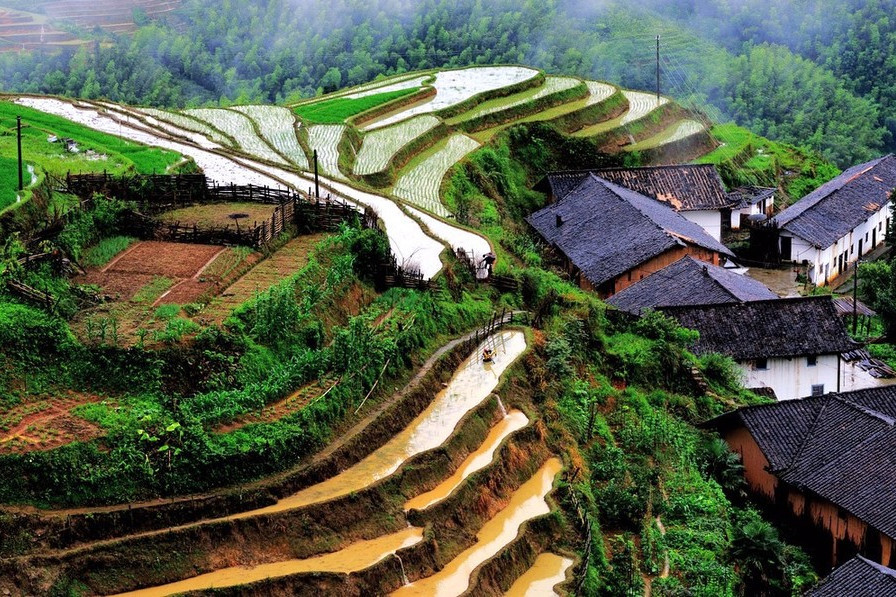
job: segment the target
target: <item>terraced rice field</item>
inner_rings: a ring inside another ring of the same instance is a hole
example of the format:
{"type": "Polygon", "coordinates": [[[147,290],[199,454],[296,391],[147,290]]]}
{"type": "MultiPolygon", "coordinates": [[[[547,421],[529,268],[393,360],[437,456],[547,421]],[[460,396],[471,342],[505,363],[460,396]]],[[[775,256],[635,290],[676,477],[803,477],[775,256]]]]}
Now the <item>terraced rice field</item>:
{"type": "Polygon", "coordinates": [[[296,134],[299,124],[290,110],[286,108],[275,106],[252,105],[234,107],[233,109],[243,113],[255,122],[265,141],[300,169],[307,170],[309,166],[307,157],[299,142],[296,134]]]}
{"type": "Polygon", "coordinates": [[[345,179],[339,168],[339,154],[338,145],[347,126],[341,125],[312,125],[307,128],[311,149],[317,151],[319,167],[323,173],[338,179],[345,179]]]}
{"type": "Polygon", "coordinates": [[[421,87],[424,81],[432,77],[428,74],[420,76],[414,76],[386,84],[372,86],[368,88],[360,88],[353,92],[340,97],[356,99],[371,95],[421,87]]]}
{"type": "Polygon", "coordinates": [[[367,175],[386,170],[396,153],[415,139],[425,134],[438,125],[440,121],[437,117],[430,115],[421,115],[405,122],[372,131],[365,135],[362,146],[357,156],[353,172],[358,175],[367,175]]]}
{"type": "Polygon", "coordinates": [[[617,90],[616,86],[595,81],[585,81],[590,94],[584,98],[552,107],[537,113],[518,119],[511,123],[500,125],[470,134],[481,143],[485,144],[499,132],[509,126],[522,123],[550,121],[585,109],[609,99],[617,90]]]}
{"type": "MultiPolygon", "coordinates": [[[[160,127],[175,134],[179,133],[178,129],[199,133],[218,145],[226,147],[233,147],[233,141],[220,131],[204,122],[181,114],[153,108],[141,108],[140,112],[154,119],[158,122],[160,127]],[[174,129],[164,125],[167,123],[174,125],[174,129]]],[[[157,124],[148,119],[149,123],[155,126],[157,124]]]]}
{"type": "Polygon", "coordinates": [[[439,194],[441,183],[448,170],[465,156],[478,148],[480,143],[464,134],[454,134],[412,163],[398,179],[393,190],[393,194],[411,203],[442,217],[448,217],[450,213],[441,202],[439,194]]]}
{"type": "Polygon", "coordinates": [[[191,109],[184,113],[204,121],[237,140],[242,150],[260,159],[284,165],[289,164],[286,160],[273,150],[256,132],[251,120],[246,115],[227,109],[191,109]]]}
{"type": "Polygon", "coordinates": [[[580,79],[569,77],[548,76],[542,86],[524,91],[504,98],[498,98],[481,103],[475,108],[453,119],[447,120],[448,124],[454,124],[517,107],[528,103],[535,102],[541,99],[573,88],[582,83],[580,79]]]}
{"type": "Polygon", "coordinates": [[[538,75],[538,71],[524,67],[480,67],[438,72],[432,85],[436,90],[436,96],[430,100],[372,121],[365,126],[366,130],[371,130],[399,122],[419,114],[432,113],[455,105],[486,91],[497,89],[525,81],[538,75]]]}
{"type": "Polygon", "coordinates": [[[660,146],[678,141],[701,132],[705,129],[704,125],[698,121],[690,120],[683,120],[674,124],[658,134],[639,142],[625,147],[624,151],[638,151],[648,149],[653,149],[660,146]]]}
{"type": "Polygon", "coordinates": [[[627,112],[618,117],[583,129],[574,133],[573,136],[580,137],[589,137],[621,127],[647,116],[650,112],[667,103],[669,99],[661,96],[658,102],[655,94],[626,90],[622,92],[628,100],[630,105],[627,112]]]}

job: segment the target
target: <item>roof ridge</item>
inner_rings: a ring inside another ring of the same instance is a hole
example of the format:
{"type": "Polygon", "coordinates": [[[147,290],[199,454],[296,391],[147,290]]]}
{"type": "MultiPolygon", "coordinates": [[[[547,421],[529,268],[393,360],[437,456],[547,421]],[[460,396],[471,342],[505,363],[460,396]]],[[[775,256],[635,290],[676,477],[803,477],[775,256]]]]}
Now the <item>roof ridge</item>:
{"type": "MultiPolygon", "coordinates": [[[[645,219],[651,223],[666,236],[672,239],[680,246],[687,246],[683,239],[684,235],[677,234],[669,230],[644,211],[638,206],[619,193],[619,190],[637,195],[647,201],[649,205],[667,209],[676,215],[686,220],[672,208],[667,206],[662,201],[658,201],[635,190],[612,182],[593,173],[589,174],[602,184],[622,201],[629,205],[635,210],[645,219]]],[[[696,244],[703,245],[691,239],[696,244]]]]}
{"type": "Polygon", "coordinates": [[[896,578],[896,570],[893,569],[868,559],[860,555],[855,556],[857,559],[881,573],[891,577],[896,578]]]}
{"type": "Polygon", "coordinates": [[[878,419],[886,423],[890,426],[896,425],[896,419],[878,411],[872,408],[852,401],[840,394],[835,394],[836,398],[845,404],[854,408],[867,415],[878,419]]]}
{"type": "Polygon", "coordinates": [[[830,403],[832,396],[827,396],[812,422],[807,428],[793,457],[788,465],[780,470],[780,472],[786,472],[792,469],[808,443],[813,431],[817,428],[820,419],[830,403]]]}

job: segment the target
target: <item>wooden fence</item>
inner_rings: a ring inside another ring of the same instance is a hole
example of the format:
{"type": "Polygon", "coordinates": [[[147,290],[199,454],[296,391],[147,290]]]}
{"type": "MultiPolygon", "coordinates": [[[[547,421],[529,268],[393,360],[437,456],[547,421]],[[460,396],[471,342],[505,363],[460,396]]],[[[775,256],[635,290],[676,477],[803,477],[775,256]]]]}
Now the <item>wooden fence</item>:
{"type": "MultiPolygon", "coordinates": [[[[280,235],[291,225],[301,234],[336,231],[343,223],[357,220],[364,228],[378,228],[378,215],[369,208],[364,210],[344,201],[327,198],[314,198],[311,194],[286,189],[252,185],[221,185],[211,182],[202,174],[176,175],[142,175],[114,176],[104,173],[70,175],[52,180],[56,189],[81,197],[81,209],[89,207],[95,194],[113,197],[135,203],[139,209],[128,214],[123,223],[124,231],[138,238],[190,243],[240,245],[262,248],[280,235]],[[262,203],[276,206],[270,218],[250,225],[205,226],[163,222],[154,216],[160,213],[192,205],[225,202],[262,203]]],[[[421,271],[401,266],[392,255],[389,261],[378,266],[374,277],[379,290],[394,287],[437,290],[440,284],[424,279],[421,271]]],[[[513,277],[495,277],[492,283],[502,290],[515,291],[519,284],[513,277]]],[[[461,253],[462,260],[476,273],[476,264],[461,253]]]]}

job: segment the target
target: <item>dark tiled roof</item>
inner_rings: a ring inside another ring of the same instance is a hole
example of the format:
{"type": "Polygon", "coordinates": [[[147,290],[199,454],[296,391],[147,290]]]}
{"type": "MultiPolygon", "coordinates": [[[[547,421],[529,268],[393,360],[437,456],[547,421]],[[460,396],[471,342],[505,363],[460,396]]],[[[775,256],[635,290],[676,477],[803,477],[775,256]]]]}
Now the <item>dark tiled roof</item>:
{"type": "Polygon", "coordinates": [[[890,537],[896,539],[896,422],[892,415],[896,413],[896,385],[872,389],[745,408],[710,421],[706,426],[718,428],[729,428],[738,421],[749,431],[770,463],[770,471],[787,483],[803,491],[809,491],[844,509],[890,537]]]}
{"type": "Polygon", "coordinates": [[[733,190],[728,195],[732,209],[741,209],[760,202],[774,196],[776,189],[756,186],[744,186],[733,190]]]}
{"type": "Polygon", "coordinates": [[[861,557],[857,556],[836,569],[815,588],[807,593],[805,597],[896,597],[896,571],[861,557]]]}
{"type": "Polygon", "coordinates": [[[774,220],[780,228],[789,232],[820,248],[826,248],[847,234],[886,204],[890,193],[896,188],[896,157],[888,155],[872,161],[852,167],[836,178],[825,184],[776,216],[774,220]]]}
{"type": "Polygon", "coordinates": [[[729,207],[731,201],[726,193],[720,177],[714,165],[676,165],[635,168],[616,168],[589,170],[555,172],[547,175],[547,184],[555,198],[559,199],[566,196],[587,178],[590,173],[647,196],[667,203],[679,211],[708,210],[717,210],[729,207]]]}
{"type": "Polygon", "coordinates": [[[619,276],[640,264],[673,248],[694,245],[732,257],[730,251],[710,236],[700,227],[661,203],[592,175],[588,175],[576,188],[559,201],[531,215],[527,220],[549,243],[558,247],[591,282],[598,286],[619,276]]]}
{"type": "Polygon", "coordinates": [[[700,306],[664,307],[662,311],[678,320],[682,326],[700,331],[700,337],[692,349],[699,354],[717,352],[739,360],[767,358],[780,358],[843,353],[858,347],[848,336],[842,320],[838,315],[830,296],[816,296],[700,306]]]}
{"type": "Polygon", "coordinates": [[[611,297],[608,302],[620,309],[637,314],[644,309],[665,306],[700,305],[774,299],[779,298],[760,282],[718,266],[706,263],[687,256],[667,267],[652,274],[611,297]]]}
{"type": "Polygon", "coordinates": [[[738,411],[741,418],[768,459],[772,470],[781,470],[792,462],[801,445],[802,440],[808,432],[826,400],[819,398],[805,398],[807,399],[785,401],[738,411]]]}

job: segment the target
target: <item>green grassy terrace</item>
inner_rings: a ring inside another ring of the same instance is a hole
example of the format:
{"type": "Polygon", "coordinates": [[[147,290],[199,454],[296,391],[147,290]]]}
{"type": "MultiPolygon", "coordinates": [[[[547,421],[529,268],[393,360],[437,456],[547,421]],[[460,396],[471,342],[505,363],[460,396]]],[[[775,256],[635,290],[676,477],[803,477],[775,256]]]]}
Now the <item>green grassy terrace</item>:
{"type": "Polygon", "coordinates": [[[329,124],[341,124],[348,118],[392,101],[418,92],[420,88],[410,88],[364,96],[359,98],[340,97],[329,100],[298,106],[293,109],[295,114],[308,123],[329,124]]]}

